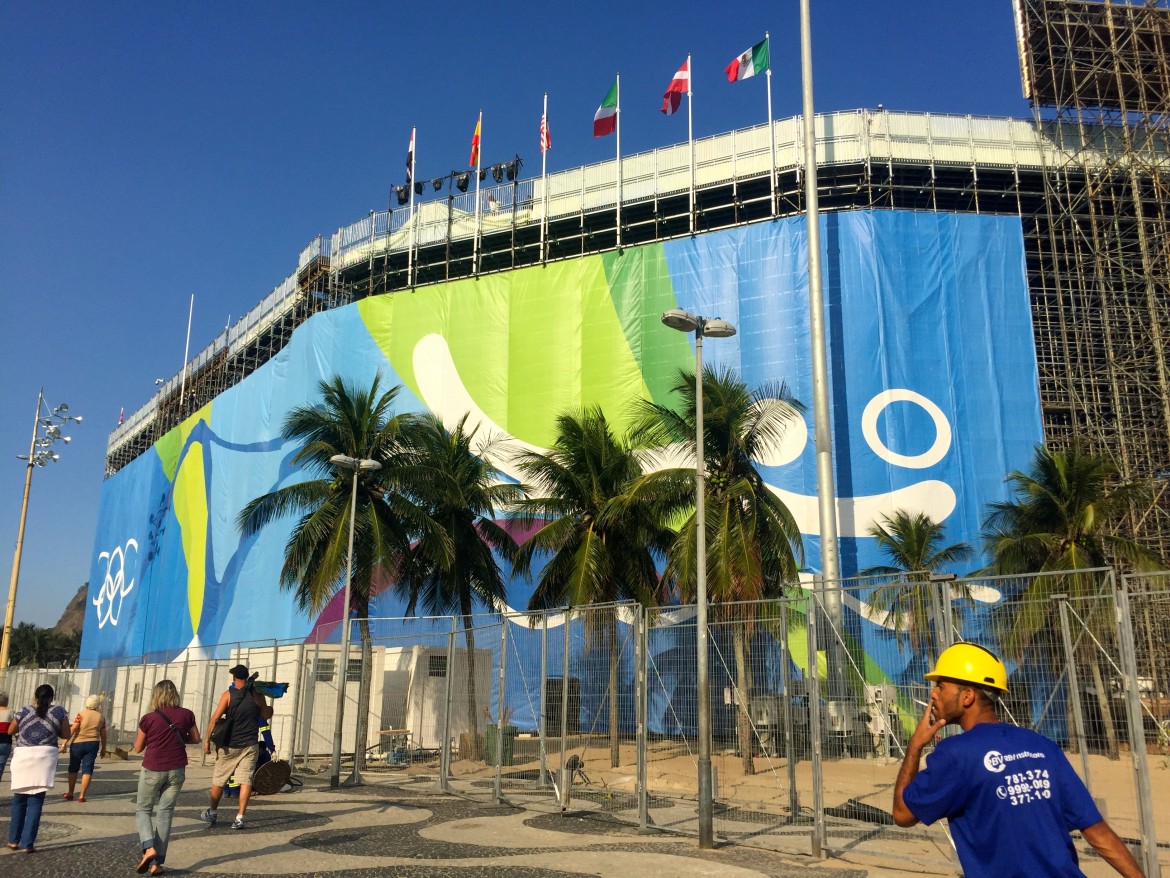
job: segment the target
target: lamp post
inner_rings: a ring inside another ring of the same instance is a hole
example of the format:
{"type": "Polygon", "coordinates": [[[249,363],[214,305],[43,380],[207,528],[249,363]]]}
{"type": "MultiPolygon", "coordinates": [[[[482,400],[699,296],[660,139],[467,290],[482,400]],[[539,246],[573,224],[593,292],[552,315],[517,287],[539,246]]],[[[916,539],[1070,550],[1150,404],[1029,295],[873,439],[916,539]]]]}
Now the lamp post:
{"type": "Polygon", "coordinates": [[[338,469],[351,470],[353,474],[351,497],[346,578],[344,587],[343,610],[343,620],[339,666],[338,687],[330,783],[330,787],[336,790],[340,785],[340,769],[346,684],[348,675],[348,660],[350,640],[350,609],[353,553],[358,479],[362,472],[372,472],[381,469],[381,463],[368,459],[359,459],[340,454],[330,457],[330,463],[338,469]]]}
{"type": "Polygon", "coordinates": [[[696,352],[696,450],[695,473],[696,495],[696,542],[697,600],[696,612],[697,644],[698,750],[698,793],[699,847],[704,850],[713,848],[713,794],[711,768],[711,715],[708,652],[705,515],[705,470],[702,371],[702,346],[704,337],[725,338],[735,335],[737,329],[729,322],[719,319],[705,319],[681,309],[672,309],[663,313],[661,320],[664,325],[681,332],[694,333],[696,352]]]}
{"type": "Polygon", "coordinates": [[[61,428],[69,423],[81,423],[83,417],[70,415],[68,405],[63,403],[45,413],[45,406],[42,387],[39,391],[30,446],[28,455],[18,455],[18,459],[27,460],[26,476],[10,583],[2,640],[0,644],[0,670],[6,671],[8,665],[10,642],[13,625],[20,567],[33,468],[42,467],[60,458],[50,449],[58,442],[69,444],[71,437],[62,435],[61,428]]]}

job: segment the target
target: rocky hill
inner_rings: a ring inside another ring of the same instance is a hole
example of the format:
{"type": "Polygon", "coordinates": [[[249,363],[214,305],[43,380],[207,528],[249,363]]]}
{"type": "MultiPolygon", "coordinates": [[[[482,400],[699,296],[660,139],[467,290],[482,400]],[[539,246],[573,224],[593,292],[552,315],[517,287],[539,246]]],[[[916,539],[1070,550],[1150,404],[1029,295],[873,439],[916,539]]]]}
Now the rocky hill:
{"type": "Polygon", "coordinates": [[[88,583],[81,586],[77,592],[67,605],[60,619],[51,630],[63,634],[75,634],[81,632],[85,616],[87,590],[88,592],[88,583]]]}

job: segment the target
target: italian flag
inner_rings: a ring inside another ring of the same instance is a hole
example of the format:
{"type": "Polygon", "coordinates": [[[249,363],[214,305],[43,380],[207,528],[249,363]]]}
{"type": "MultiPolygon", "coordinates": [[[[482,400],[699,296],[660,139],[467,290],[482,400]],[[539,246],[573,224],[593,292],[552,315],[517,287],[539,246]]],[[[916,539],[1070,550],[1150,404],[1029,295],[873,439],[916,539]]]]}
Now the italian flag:
{"type": "Polygon", "coordinates": [[[618,84],[616,78],[614,83],[611,87],[602,103],[594,115],[593,130],[594,137],[601,137],[614,133],[617,125],[618,101],[618,84]]]}
{"type": "Polygon", "coordinates": [[[734,82],[748,78],[769,69],[769,41],[766,37],[765,40],[753,46],[734,59],[725,69],[729,82],[734,82]]]}

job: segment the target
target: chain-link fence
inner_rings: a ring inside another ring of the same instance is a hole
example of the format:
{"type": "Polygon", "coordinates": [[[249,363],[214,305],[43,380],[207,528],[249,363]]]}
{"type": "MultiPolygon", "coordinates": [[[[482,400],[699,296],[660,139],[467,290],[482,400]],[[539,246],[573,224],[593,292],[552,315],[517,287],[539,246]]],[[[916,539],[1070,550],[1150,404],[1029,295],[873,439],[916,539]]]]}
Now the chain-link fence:
{"type": "MultiPolygon", "coordinates": [[[[945,826],[898,828],[891,818],[893,784],[909,735],[929,701],[930,685],[922,678],[942,649],[961,638],[985,644],[1005,658],[1010,692],[1001,705],[1003,720],[1034,729],[1060,743],[1119,834],[1131,843],[1149,875],[1159,874],[1157,839],[1170,840],[1170,810],[1153,805],[1170,799],[1170,573],[1118,579],[1107,569],[1014,577],[947,578],[916,574],[826,583],[811,577],[788,586],[780,599],[709,606],[708,652],[715,832],[724,839],[803,854],[852,852],[945,870],[954,859],[945,826]]],[[[330,772],[340,710],[341,778],[424,777],[454,795],[615,819],[668,832],[695,833],[699,824],[697,636],[694,607],[616,604],[537,613],[354,621],[349,655],[342,655],[338,626],[318,628],[310,641],[224,644],[174,658],[150,657],[87,669],[9,669],[6,685],[14,705],[30,702],[35,685],[49,681],[72,712],[91,694],[102,694],[113,746],[128,747],[158,679],[171,678],[206,730],[211,708],[230,680],[228,668],[242,662],[268,680],[290,683],[287,695],[274,702],[273,732],[278,753],[300,771],[330,772]]]]}

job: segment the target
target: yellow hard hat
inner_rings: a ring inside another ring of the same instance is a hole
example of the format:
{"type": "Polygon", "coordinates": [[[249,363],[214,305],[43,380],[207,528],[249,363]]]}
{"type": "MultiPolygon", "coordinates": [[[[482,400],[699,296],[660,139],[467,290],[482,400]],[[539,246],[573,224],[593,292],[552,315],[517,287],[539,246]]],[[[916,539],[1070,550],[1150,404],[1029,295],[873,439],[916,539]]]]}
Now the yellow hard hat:
{"type": "Polygon", "coordinates": [[[961,642],[953,645],[942,652],[937,661],[934,669],[925,675],[926,680],[936,681],[942,679],[948,679],[971,684],[978,687],[994,689],[1004,693],[1008,691],[1006,669],[1000,659],[989,650],[977,644],[968,642],[961,642]]]}

